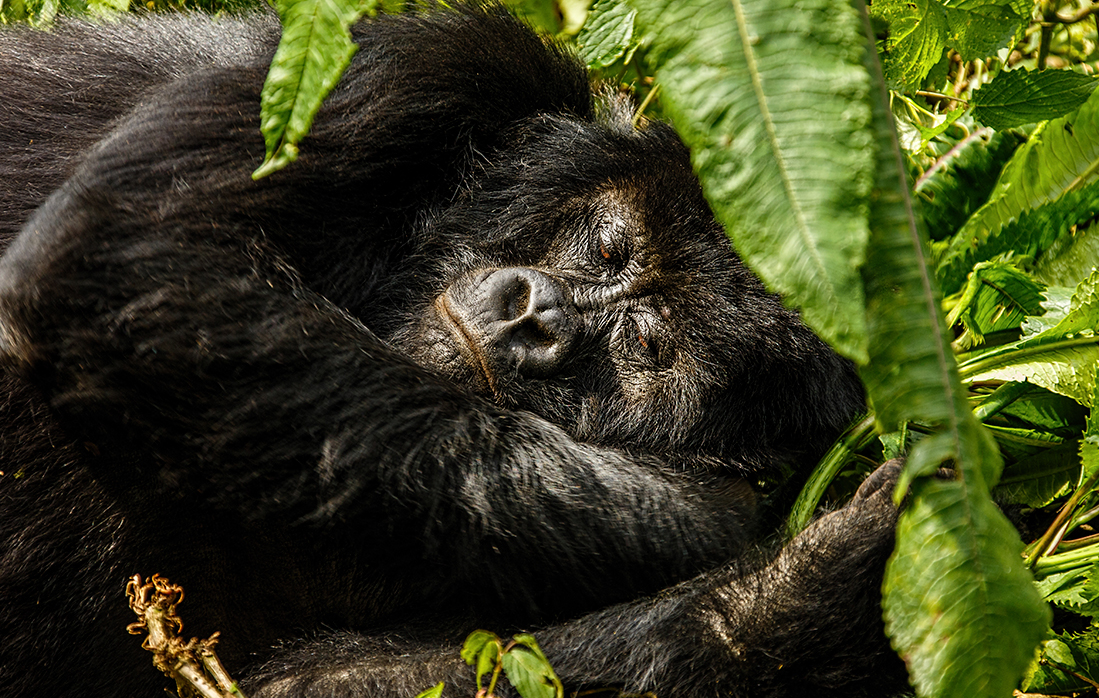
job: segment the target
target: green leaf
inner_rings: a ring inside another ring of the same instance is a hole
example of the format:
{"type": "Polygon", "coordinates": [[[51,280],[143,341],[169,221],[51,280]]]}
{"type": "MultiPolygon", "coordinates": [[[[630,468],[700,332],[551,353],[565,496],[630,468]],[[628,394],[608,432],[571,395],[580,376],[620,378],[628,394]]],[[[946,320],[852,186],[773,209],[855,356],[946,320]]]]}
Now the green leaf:
{"type": "Polygon", "coordinates": [[[1004,129],[1061,117],[1084,104],[1099,83],[1098,79],[1068,70],[1029,71],[1020,69],[1001,72],[996,78],[973,94],[974,116],[983,123],[995,129],[1004,129]]]}
{"type": "Polygon", "coordinates": [[[898,523],[898,547],[890,562],[885,585],[887,630],[908,666],[919,696],[1010,696],[1049,624],[1049,612],[1020,562],[1022,546],[1014,529],[987,497],[975,496],[967,482],[923,479],[915,483],[910,504],[898,523]]]}
{"type": "Polygon", "coordinates": [[[1080,467],[1075,456],[1077,448],[1076,441],[1043,450],[1005,469],[996,491],[998,502],[1013,503],[1039,508],[1047,506],[1057,499],[1070,493],[1079,480],[1080,467]]]}
{"type": "Polygon", "coordinates": [[[1050,246],[1065,229],[1093,215],[1099,205],[1099,92],[1093,94],[1077,112],[1040,125],[1003,170],[989,201],[971,217],[952,240],[937,269],[937,274],[945,293],[957,292],[974,264],[1011,250],[1018,257],[1035,257],[1050,246]]]}
{"type": "Polygon", "coordinates": [[[1039,655],[1030,669],[1022,685],[1023,690],[1030,692],[1053,693],[1071,693],[1094,688],[1094,684],[1099,682],[1099,628],[1092,626],[1082,633],[1063,633],[1043,642],[1039,655]]]}
{"type": "Polygon", "coordinates": [[[635,19],[637,12],[618,0],[598,0],[592,7],[587,21],[577,37],[580,57],[590,69],[600,69],[610,66],[635,48],[636,43],[633,39],[635,19]]]}
{"type": "Polygon", "coordinates": [[[1099,269],[1078,286],[1071,300],[1069,311],[1055,326],[1011,344],[1004,345],[965,362],[961,366],[962,374],[970,381],[1002,380],[1007,381],[1027,381],[1073,399],[1083,405],[1091,407],[1096,384],[1096,374],[1099,363],[1099,336],[1095,335],[1099,323],[1099,269]]]}
{"type": "Polygon", "coordinates": [[[1035,278],[1051,286],[1069,286],[1071,295],[1071,288],[1089,273],[1091,269],[1099,267],[1099,233],[1095,227],[1077,228],[1073,227],[1063,233],[1039,258],[1032,271],[1035,278]]]}
{"type": "Polygon", "coordinates": [[[985,334],[1019,327],[1026,316],[1040,314],[1043,286],[1011,264],[982,262],[975,267],[960,298],[948,317],[948,325],[953,326],[957,321],[962,324],[965,331],[955,342],[964,348],[982,343],[985,334]]]}
{"type": "Polygon", "coordinates": [[[915,188],[920,204],[920,211],[927,225],[929,237],[935,240],[951,237],[966,220],[987,201],[998,176],[1014,152],[1025,139],[1013,132],[997,132],[984,128],[975,130],[939,158],[917,181],[915,188]]]}
{"type": "Polygon", "coordinates": [[[889,38],[885,46],[884,71],[889,83],[905,90],[918,87],[931,69],[940,59],[946,46],[948,32],[946,14],[942,5],[935,0],[886,0],[874,2],[870,9],[872,16],[886,21],[889,26],[889,38]]]}
{"type": "Polygon", "coordinates": [[[417,695],[416,698],[441,698],[445,686],[445,682],[440,682],[434,686],[424,691],[417,695]]]}
{"type": "Polygon", "coordinates": [[[805,321],[843,354],[865,361],[866,347],[862,288],[857,270],[865,258],[866,235],[865,207],[871,181],[873,151],[868,137],[867,78],[862,66],[863,46],[851,38],[858,33],[857,18],[845,0],[702,0],[691,4],[665,0],[630,0],[638,12],[638,26],[654,39],[647,59],[655,61],[664,107],[692,151],[692,157],[711,206],[730,234],[738,251],[769,287],[800,308],[805,321]]]}
{"type": "Polygon", "coordinates": [[[503,667],[509,681],[523,698],[563,698],[564,694],[563,686],[544,655],[528,634],[514,637],[517,643],[503,656],[503,667]],[[527,638],[527,642],[521,642],[519,638],[527,638]]]}
{"type": "Polygon", "coordinates": [[[261,127],[266,145],[265,161],[253,174],[253,179],[259,179],[279,170],[296,160],[298,154],[297,145],[310,129],[313,119],[324,98],[336,84],[357,48],[350,40],[349,26],[360,17],[365,9],[357,0],[277,0],[276,5],[283,27],[283,32],[261,93],[261,127]]]}
{"type": "MultiPolygon", "coordinates": [[[[956,50],[963,61],[979,60],[992,55],[1000,48],[1006,45],[1024,22],[1023,18],[1012,9],[1010,0],[962,0],[958,2],[950,2],[944,9],[948,26],[947,44],[956,50]]],[[[1029,18],[1029,7],[1027,13],[1029,18]]]]}
{"type": "Polygon", "coordinates": [[[467,636],[460,654],[461,658],[470,666],[475,666],[475,673],[478,691],[482,689],[482,677],[494,670],[503,648],[500,638],[494,633],[483,630],[477,630],[467,636]]]}
{"type": "MultiPolygon", "coordinates": [[[[1048,627],[1049,609],[1041,601],[1021,560],[1022,542],[991,499],[989,489],[999,476],[1000,462],[994,440],[975,420],[960,382],[940,308],[940,297],[924,251],[927,245],[905,183],[906,166],[888,111],[889,95],[874,56],[868,57],[875,88],[874,123],[878,146],[877,187],[871,206],[871,239],[863,272],[866,288],[870,362],[860,369],[882,431],[893,431],[905,422],[917,421],[932,432],[914,445],[896,495],[904,498],[907,481],[912,483],[910,499],[898,522],[896,548],[887,566],[883,601],[884,619],[894,647],[905,660],[919,695],[945,698],[1010,695],[1048,627]],[[945,462],[953,465],[954,480],[928,477],[945,462]]],[[[865,22],[867,41],[873,41],[868,18],[865,22]]]]}

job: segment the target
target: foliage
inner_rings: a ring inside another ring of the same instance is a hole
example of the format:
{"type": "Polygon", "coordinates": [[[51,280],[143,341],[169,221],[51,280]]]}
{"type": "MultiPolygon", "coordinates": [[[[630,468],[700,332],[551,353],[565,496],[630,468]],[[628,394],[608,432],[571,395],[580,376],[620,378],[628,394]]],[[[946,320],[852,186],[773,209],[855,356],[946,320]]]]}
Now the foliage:
{"type": "MultiPolygon", "coordinates": [[[[858,364],[874,410],[841,439],[813,473],[789,517],[788,532],[801,530],[824,495],[848,495],[868,463],[907,451],[903,493],[908,493],[884,587],[887,628],[920,696],[1005,696],[1014,688],[1045,694],[1070,694],[1099,682],[1099,535],[1091,526],[1099,511],[1099,420],[1090,415],[1099,394],[1099,232],[1099,123],[1097,7],[1082,0],[875,0],[869,9],[842,0],[508,0],[531,24],[574,44],[598,77],[636,92],[642,112],[669,117],[689,145],[709,201],[747,263],[799,309],[810,326],[858,364]],[[1010,505],[1027,536],[1022,541],[993,500],[1010,505]],[[1050,626],[1049,605],[1058,609],[1056,626],[1050,626]]],[[[264,128],[270,152],[260,175],[290,163],[315,111],[353,53],[346,26],[363,13],[400,10],[405,3],[344,0],[279,0],[285,34],[264,92],[264,128]]],[[[524,697],[559,695],[560,687],[533,640],[521,635],[509,642],[479,630],[462,650],[487,696],[502,671],[524,697]]],[[[59,11],[109,13],[126,9],[125,0],[0,0],[0,20],[48,24],[59,11]]]]}
{"type": "MultiPolygon", "coordinates": [[[[564,698],[564,687],[532,635],[526,634],[517,634],[506,645],[500,637],[490,631],[476,630],[467,637],[461,651],[461,658],[476,671],[476,698],[495,698],[495,692],[501,672],[505,675],[518,694],[523,698],[564,698]],[[490,678],[487,686],[483,683],[486,675],[490,678]]],[[[415,698],[439,698],[445,685],[440,683],[420,694],[415,698]]]]}

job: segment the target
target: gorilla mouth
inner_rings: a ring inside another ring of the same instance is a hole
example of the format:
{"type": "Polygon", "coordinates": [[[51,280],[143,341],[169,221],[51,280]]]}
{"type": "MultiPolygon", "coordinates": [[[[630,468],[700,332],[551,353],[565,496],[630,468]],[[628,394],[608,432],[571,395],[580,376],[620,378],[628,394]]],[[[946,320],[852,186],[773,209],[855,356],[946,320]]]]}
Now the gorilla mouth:
{"type": "Polygon", "coordinates": [[[493,396],[499,397],[499,391],[496,379],[488,364],[488,360],[481,345],[451,307],[449,297],[449,289],[438,296],[433,305],[438,316],[449,332],[459,355],[469,364],[477,378],[481,380],[493,396]]]}

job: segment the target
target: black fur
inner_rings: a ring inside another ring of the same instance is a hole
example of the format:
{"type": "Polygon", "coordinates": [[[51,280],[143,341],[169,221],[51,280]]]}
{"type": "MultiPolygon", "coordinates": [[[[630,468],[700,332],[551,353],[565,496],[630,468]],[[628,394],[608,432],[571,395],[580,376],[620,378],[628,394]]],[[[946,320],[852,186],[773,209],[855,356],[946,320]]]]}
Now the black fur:
{"type": "Polygon", "coordinates": [[[149,17],[103,28],[69,23],[49,34],[7,29],[0,37],[0,234],[13,238],[0,264],[0,347],[7,363],[0,449],[0,694],[7,696],[153,696],[164,684],[125,627],[132,619],[121,590],[130,574],[159,572],[187,588],[187,635],[224,632],[219,654],[257,696],[410,696],[442,679],[471,694],[455,645],[472,628],[533,628],[570,689],[605,685],[669,695],[863,695],[897,686],[899,671],[881,633],[876,590],[891,543],[890,467],[848,508],[826,516],[766,565],[750,563],[755,501],[745,478],[813,459],[862,404],[856,377],[737,261],[702,197],[683,146],[664,124],[629,125],[628,104],[591,90],[580,65],[493,7],[379,19],[356,28],[360,52],[318,116],[297,164],[258,183],[248,177],[262,158],[258,95],[278,31],[269,18],[149,17]]]}

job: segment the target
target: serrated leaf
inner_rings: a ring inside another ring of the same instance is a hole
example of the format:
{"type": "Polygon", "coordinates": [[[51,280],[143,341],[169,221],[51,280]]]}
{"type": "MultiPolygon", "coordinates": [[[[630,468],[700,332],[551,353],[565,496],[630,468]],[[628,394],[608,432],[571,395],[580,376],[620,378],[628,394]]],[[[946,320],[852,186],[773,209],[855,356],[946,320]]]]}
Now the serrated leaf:
{"type": "Polygon", "coordinates": [[[324,98],[336,84],[357,48],[351,41],[348,27],[361,16],[365,8],[355,0],[277,0],[276,7],[284,29],[261,93],[261,126],[266,146],[266,159],[253,174],[254,179],[265,177],[295,161],[298,153],[297,144],[308,133],[314,117],[324,98]]]}
{"type": "Polygon", "coordinates": [[[665,0],[630,0],[638,12],[638,25],[654,40],[647,58],[655,61],[665,110],[692,151],[692,158],[712,207],[730,234],[739,252],[770,288],[800,308],[805,321],[843,354],[864,361],[866,348],[862,289],[857,270],[863,261],[866,241],[865,206],[872,168],[872,150],[865,127],[869,119],[862,45],[851,38],[858,33],[857,19],[849,3],[838,0],[708,0],[688,4],[665,0]]]}
{"type": "Polygon", "coordinates": [[[591,9],[587,20],[577,37],[580,57],[590,69],[601,69],[612,65],[634,48],[634,26],[637,12],[618,0],[597,0],[591,9]]]}
{"type": "Polygon", "coordinates": [[[523,698],[563,698],[564,693],[562,685],[541,650],[535,651],[521,644],[513,647],[503,656],[504,671],[510,683],[523,698]]]}
{"type": "MultiPolygon", "coordinates": [[[[1000,48],[1006,45],[1024,22],[1024,18],[1015,12],[1008,0],[962,0],[958,2],[952,2],[944,8],[948,27],[947,44],[956,50],[963,61],[979,60],[992,55],[1000,48]]],[[[1025,16],[1029,17],[1029,9],[1025,16]]]]}
{"type": "Polygon", "coordinates": [[[1096,375],[1099,364],[1099,336],[1095,335],[1099,323],[1099,271],[1095,271],[1078,286],[1071,300],[1069,312],[1054,327],[1011,344],[1003,346],[962,363],[961,370],[968,380],[977,381],[993,380],[1016,381],[1027,381],[1073,399],[1083,405],[1091,407],[1096,384],[1096,375]]]}
{"type": "Polygon", "coordinates": [[[903,90],[918,87],[928,73],[939,61],[946,46],[948,32],[945,10],[937,0],[885,0],[873,3],[870,9],[872,16],[886,21],[889,26],[889,36],[885,48],[884,70],[887,81],[903,90]]]}
{"type": "Polygon", "coordinates": [[[920,201],[920,211],[926,223],[930,238],[934,240],[944,239],[953,235],[964,222],[987,201],[997,178],[1014,151],[1020,146],[1024,139],[1013,132],[995,132],[986,128],[974,130],[935,162],[917,181],[915,189],[920,201]]]}
{"type": "Polygon", "coordinates": [[[1021,69],[1001,72],[996,78],[973,93],[974,117],[984,124],[996,129],[1004,129],[1057,118],[1065,115],[1084,104],[1099,83],[1099,79],[1067,70],[1029,71],[1021,69]]]}
{"type": "Polygon", "coordinates": [[[1029,692],[1069,693],[1092,689],[1099,680],[1099,628],[1093,626],[1083,633],[1062,633],[1043,642],[1037,659],[1030,669],[1022,685],[1023,689],[1029,692]]]}
{"type": "Polygon", "coordinates": [[[1034,257],[1050,246],[1063,230],[1093,214],[1099,205],[1099,93],[1094,93],[1078,111],[1039,126],[1005,167],[988,202],[972,216],[953,238],[937,269],[937,275],[945,292],[952,293],[958,290],[975,264],[1010,250],[1020,257],[1034,257]]]}
{"type": "MultiPolygon", "coordinates": [[[[932,432],[912,448],[904,476],[913,483],[909,502],[898,524],[896,549],[887,566],[883,601],[884,615],[893,646],[905,660],[920,695],[940,698],[1009,695],[1029,662],[1048,625],[1048,609],[1039,598],[1019,554],[1023,548],[1018,535],[991,501],[988,489],[999,477],[1000,461],[994,441],[975,420],[962,387],[940,311],[940,297],[924,253],[926,242],[904,183],[906,165],[888,117],[889,95],[872,56],[869,63],[875,79],[874,124],[879,148],[876,195],[872,198],[870,243],[863,275],[866,283],[870,362],[860,369],[882,431],[891,431],[905,422],[918,421],[932,432]],[[955,479],[948,481],[927,476],[947,461],[954,466],[955,479]]],[[[905,496],[905,482],[899,482],[896,496],[905,496]]],[[[874,36],[866,20],[867,38],[874,36]]]]}
{"type": "Polygon", "coordinates": [[[987,498],[976,494],[965,482],[924,479],[915,482],[910,503],[898,523],[898,545],[887,567],[885,620],[894,645],[907,663],[919,696],[1010,696],[1048,626],[1049,612],[1020,563],[1022,545],[1013,527],[987,498]]]}
{"type": "Polygon", "coordinates": [[[1011,264],[982,262],[976,266],[970,276],[960,298],[948,317],[948,326],[960,321],[965,331],[955,342],[965,348],[981,343],[985,334],[1019,327],[1026,317],[1040,313],[1044,286],[1011,264]]]}

